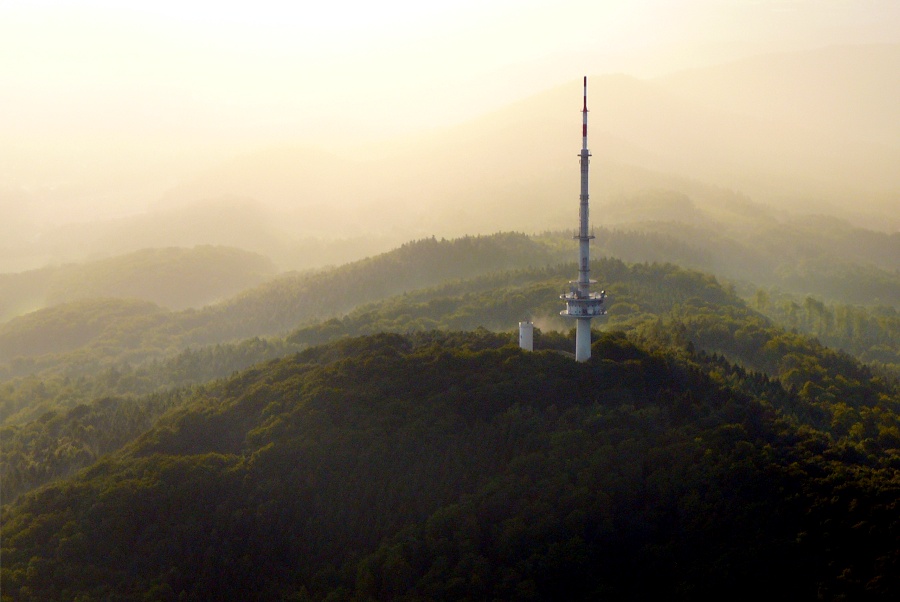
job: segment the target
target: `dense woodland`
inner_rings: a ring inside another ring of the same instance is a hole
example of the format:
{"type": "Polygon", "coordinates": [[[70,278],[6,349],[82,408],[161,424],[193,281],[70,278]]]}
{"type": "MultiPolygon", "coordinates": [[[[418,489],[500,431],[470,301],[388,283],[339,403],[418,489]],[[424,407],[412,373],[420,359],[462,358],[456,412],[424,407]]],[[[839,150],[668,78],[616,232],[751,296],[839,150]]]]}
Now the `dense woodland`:
{"type": "Polygon", "coordinates": [[[753,302],[759,310],[787,328],[797,329],[815,336],[825,344],[831,347],[845,350],[868,364],[879,367],[896,375],[900,375],[900,313],[895,305],[880,305],[872,307],[859,306],[837,303],[826,303],[809,295],[803,298],[782,294],[771,294],[760,288],[755,295],[753,302]]]}
{"type": "Polygon", "coordinates": [[[585,366],[571,361],[571,325],[558,316],[565,281],[572,277],[572,242],[557,234],[423,239],[376,257],[315,272],[282,276],[203,310],[173,311],[140,299],[87,299],[56,305],[0,324],[0,462],[3,488],[2,600],[333,599],[621,599],[725,597],[751,599],[776,593],[807,599],[894,599],[897,594],[900,480],[900,315],[892,297],[856,301],[862,291],[900,291],[900,276],[886,259],[899,238],[878,235],[862,246],[863,236],[838,224],[825,236],[857,249],[833,268],[855,270],[857,289],[829,294],[782,286],[804,268],[826,283],[823,264],[778,262],[773,244],[750,259],[769,258],[767,278],[736,278],[731,285],[714,276],[747,250],[737,238],[701,237],[703,245],[650,223],[645,230],[609,230],[599,238],[625,258],[593,261],[592,274],[609,293],[609,320],[595,324],[594,358],[585,366]],[[512,329],[524,317],[538,324],[535,354],[517,350],[512,329]]]}
{"type": "MultiPolygon", "coordinates": [[[[505,334],[430,332],[407,336],[386,334],[342,340],[260,366],[199,392],[129,444],[73,478],[33,492],[4,509],[4,594],[18,600],[89,599],[519,599],[612,597],[622,599],[724,597],[746,599],[786,593],[797,599],[888,599],[898,586],[900,524],[895,513],[900,486],[900,438],[889,434],[900,422],[898,390],[868,375],[857,363],[841,405],[832,408],[759,372],[743,369],[719,356],[652,342],[636,344],[620,333],[598,335],[592,360],[584,366],[553,350],[522,353],[505,334]]],[[[550,335],[546,346],[567,346],[567,338],[550,335]]]]}

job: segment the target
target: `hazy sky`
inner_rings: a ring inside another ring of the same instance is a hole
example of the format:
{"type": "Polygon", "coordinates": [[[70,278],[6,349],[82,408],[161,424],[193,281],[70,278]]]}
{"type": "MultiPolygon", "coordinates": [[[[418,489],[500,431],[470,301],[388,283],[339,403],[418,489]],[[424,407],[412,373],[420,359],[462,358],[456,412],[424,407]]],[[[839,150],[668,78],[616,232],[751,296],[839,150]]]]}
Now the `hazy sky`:
{"type": "Polygon", "coordinates": [[[6,187],[66,184],[79,173],[114,178],[130,169],[152,170],[274,142],[310,142],[338,149],[361,140],[458,122],[523,96],[581,76],[623,71],[638,76],[657,75],[687,66],[709,64],[753,53],[848,43],[900,41],[900,3],[895,0],[452,0],[311,2],[152,0],[0,0],[0,184],[6,187]]]}

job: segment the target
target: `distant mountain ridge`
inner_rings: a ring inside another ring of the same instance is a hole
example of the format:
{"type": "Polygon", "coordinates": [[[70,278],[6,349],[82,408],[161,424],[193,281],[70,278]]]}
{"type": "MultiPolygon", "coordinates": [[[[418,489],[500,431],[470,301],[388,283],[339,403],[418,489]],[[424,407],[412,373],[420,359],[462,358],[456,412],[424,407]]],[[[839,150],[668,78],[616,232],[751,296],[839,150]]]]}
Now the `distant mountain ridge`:
{"type": "MultiPolygon", "coordinates": [[[[11,191],[9,237],[16,242],[4,251],[4,265],[35,265],[98,253],[117,254],[157,246],[232,245],[269,256],[283,269],[304,269],[348,261],[426,236],[452,237],[514,230],[528,233],[572,227],[578,191],[577,151],[580,141],[580,79],[537,94],[458,125],[364,146],[347,145],[333,152],[307,146],[301,139],[239,155],[184,178],[144,213],[29,235],[29,214],[18,206],[22,191],[11,191]]],[[[589,143],[593,156],[590,190],[594,201],[633,196],[649,189],[668,189],[694,197],[721,189],[782,210],[838,216],[858,225],[891,233],[900,230],[900,152],[897,114],[899,45],[848,46],[763,56],[643,81],[620,73],[589,76],[589,143]]],[[[602,214],[594,213],[595,224],[604,225],[602,214]]]]}
{"type": "Polygon", "coordinates": [[[252,337],[283,334],[305,322],[339,315],[361,304],[405,292],[491,271],[556,262],[565,255],[522,234],[503,233],[491,236],[462,238],[453,240],[424,239],[408,243],[390,252],[320,272],[282,274],[254,287],[249,287],[226,300],[197,309],[166,311],[152,304],[113,299],[87,300],[59,305],[18,317],[0,326],[0,364],[25,359],[16,372],[54,364],[68,353],[83,354],[88,350],[89,365],[98,360],[101,364],[116,359],[138,362],[173,354],[187,347],[212,344],[252,337]],[[72,322],[73,337],[62,340],[54,325],[72,322]]]}
{"type": "Polygon", "coordinates": [[[812,131],[822,129],[824,123],[842,139],[858,139],[896,148],[900,145],[900,122],[897,118],[896,98],[900,97],[900,43],[860,46],[834,46],[813,50],[757,56],[717,66],[687,70],[652,80],[669,91],[699,103],[737,114],[750,115],[763,110],[769,120],[799,127],[812,131]]]}
{"type": "MultiPolygon", "coordinates": [[[[760,202],[806,208],[811,197],[841,215],[875,213],[900,227],[888,201],[900,188],[900,145],[890,142],[896,129],[897,63],[900,59],[900,46],[887,46],[853,47],[762,57],[653,80],[641,80],[621,74],[589,77],[589,145],[593,153],[592,192],[595,199],[618,193],[633,194],[673,176],[739,191],[760,202]],[[637,181],[633,168],[645,170],[637,181]],[[779,88],[779,77],[791,84],[779,88]],[[768,104],[749,99],[770,98],[768,104]]],[[[579,89],[574,82],[522,100],[464,124],[393,143],[389,142],[339,157],[304,149],[274,149],[236,159],[171,191],[168,202],[183,202],[226,194],[253,195],[265,203],[292,208],[300,225],[304,214],[330,216],[329,223],[358,232],[360,227],[383,230],[391,223],[447,235],[471,234],[499,229],[533,230],[540,225],[563,227],[569,200],[578,196],[577,162],[573,156],[579,145],[579,89]]]]}
{"type": "MultiPolygon", "coordinates": [[[[565,232],[530,237],[520,233],[500,233],[488,236],[441,240],[428,238],[404,244],[390,252],[316,272],[282,274],[210,306],[170,312],[152,304],[137,306],[131,301],[109,299],[58,305],[0,324],[0,374],[23,376],[68,365],[77,356],[83,369],[94,370],[112,361],[141,362],[170,356],[184,349],[262,336],[280,336],[308,323],[340,316],[366,303],[486,274],[551,265],[573,265],[574,247],[565,232]],[[61,337],[74,329],[78,336],[61,337]]],[[[781,223],[766,209],[732,198],[704,206],[676,193],[662,191],[628,199],[613,208],[620,227],[596,230],[595,257],[610,256],[629,262],[670,262],[711,273],[753,288],[775,287],[788,293],[809,294],[844,303],[892,307],[900,292],[900,276],[896,272],[894,259],[900,251],[900,236],[861,230],[839,220],[827,218],[781,223]],[[660,216],[663,221],[633,222],[640,216],[660,216]]],[[[158,273],[150,280],[162,289],[177,287],[178,279],[165,282],[158,273]]],[[[571,268],[562,268],[558,276],[560,287],[573,276],[571,268]]],[[[208,281],[217,271],[195,278],[200,283],[208,281]]],[[[558,294],[550,293],[547,299],[553,304],[558,294]]],[[[512,316],[509,327],[523,317],[512,316]]],[[[609,204],[597,203],[600,211],[609,204]]]]}
{"type": "Polygon", "coordinates": [[[240,249],[205,245],[192,248],[166,248],[144,249],[120,256],[86,262],[11,274],[0,274],[0,323],[19,314],[72,301],[99,298],[141,299],[174,310],[204,306],[256,285],[274,275],[274,266],[266,257],[240,249]]]}

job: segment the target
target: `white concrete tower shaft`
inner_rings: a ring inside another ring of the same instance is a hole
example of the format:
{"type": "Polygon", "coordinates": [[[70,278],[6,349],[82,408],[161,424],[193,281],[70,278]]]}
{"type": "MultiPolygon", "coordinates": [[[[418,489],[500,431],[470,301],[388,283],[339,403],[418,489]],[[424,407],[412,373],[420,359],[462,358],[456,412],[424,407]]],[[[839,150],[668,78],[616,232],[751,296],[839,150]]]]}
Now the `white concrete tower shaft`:
{"type": "Polygon", "coordinates": [[[581,179],[579,213],[579,229],[574,238],[579,241],[579,278],[575,281],[570,281],[570,293],[560,296],[567,302],[567,309],[560,314],[576,319],[576,340],[575,351],[576,361],[582,362],[589,360],[591,353],[591,319],[606,314],[604,307],[605,292],[595,293],[590,292],[591,284],[597,282],[590,279],[590,240],[594,238],[590,231],[589,202],[589,172],[590,154],[587,143],[588,110],[587,105],[587,77],[584,77],[584,89],[582,115],[582,146],[579,158],[581,179]]]}

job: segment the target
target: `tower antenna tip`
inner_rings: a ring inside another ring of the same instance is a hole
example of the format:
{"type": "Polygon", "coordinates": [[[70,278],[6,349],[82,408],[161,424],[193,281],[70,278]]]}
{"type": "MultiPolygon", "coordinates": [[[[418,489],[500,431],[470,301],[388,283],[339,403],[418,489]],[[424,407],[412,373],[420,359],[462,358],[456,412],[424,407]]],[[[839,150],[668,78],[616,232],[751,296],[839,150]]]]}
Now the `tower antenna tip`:
{"type": "Polygon", "coordinates": [[[588,111],[587,106],[587,76],[584,76],[584,92],[583,109],[582,109],[585,113],[588,111]]]}

